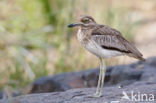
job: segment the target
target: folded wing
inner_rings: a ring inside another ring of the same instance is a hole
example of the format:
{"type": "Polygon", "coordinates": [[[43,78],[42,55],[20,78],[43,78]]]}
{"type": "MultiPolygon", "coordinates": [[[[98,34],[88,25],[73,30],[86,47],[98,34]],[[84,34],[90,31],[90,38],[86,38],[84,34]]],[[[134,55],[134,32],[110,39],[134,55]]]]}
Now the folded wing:
{"type": "Polygon", "coordinates": [[[142,55],[133,44],[128,41],[122,37],[121,33],[118,31],[107,26],[101,25],[99,25],[99,27],[93,30],[92,33],[92,40],[93,40],[101,46],[102,48],[112,50],[118,51],[124,53],[128,55],[136,58],[141,60],[145,60],[144,59],[142,56],[142,55]]]}

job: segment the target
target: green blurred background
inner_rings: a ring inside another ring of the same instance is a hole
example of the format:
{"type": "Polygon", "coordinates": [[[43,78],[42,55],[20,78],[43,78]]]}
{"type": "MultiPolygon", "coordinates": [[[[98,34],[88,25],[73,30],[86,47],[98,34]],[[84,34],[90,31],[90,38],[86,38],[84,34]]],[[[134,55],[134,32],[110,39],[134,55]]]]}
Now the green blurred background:
{"type": "MultiPolygon", "coordinates": [[[[156,10],[156,2],[153,0],[0,0],[0,90],[19,90],[25,88],[33,81],[37,78],[43,76],[52,75],[58,73],[73,71],[77,71],[97,67],[98,65],[98,59],[87,52],[79,45],[76,39],[76,30],[67,29],[67,25],[77,20],[78,16],[85,14],[93,16],[97,22],[103,24],[108,25],[121,31],[124,37],[129,40],[136,44],[146,56],[154,55],[148,53],[142,51],[146,49],[141,45],[144,45],[143,42],[146,37],[145,35],[141,34],[139,30],[141,30],[148,20],[152,20],[155,19],[154,11],[156,10]],[[142,39],[136,39],[141,35],[142,39]]],[[[121,57],[107,60],[107,65],[111,65],[131,63],[134,59],[130,60],[126,57],[120,58],[121,57]]]]}

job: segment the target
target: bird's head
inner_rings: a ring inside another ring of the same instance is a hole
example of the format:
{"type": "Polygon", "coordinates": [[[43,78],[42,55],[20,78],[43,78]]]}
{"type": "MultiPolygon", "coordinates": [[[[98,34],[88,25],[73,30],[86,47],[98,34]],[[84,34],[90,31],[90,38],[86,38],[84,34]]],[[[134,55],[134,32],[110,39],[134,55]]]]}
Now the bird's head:
{"type": "Polygon", "coordinates": [[[90,16],[82,15],[84,16],[80,16],[79,21],[80,22],[69,24],[68,27],[79,27],[77,26],[84,27],[88,27],[93,25],[96,24],[95,20],[90,16]]]}

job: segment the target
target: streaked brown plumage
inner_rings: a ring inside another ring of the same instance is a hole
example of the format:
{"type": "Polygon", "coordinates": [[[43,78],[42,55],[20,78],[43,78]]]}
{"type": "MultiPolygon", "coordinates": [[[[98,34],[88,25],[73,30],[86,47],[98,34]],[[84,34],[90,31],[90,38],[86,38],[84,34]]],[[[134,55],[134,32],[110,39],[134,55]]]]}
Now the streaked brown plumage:
{"type": "Polygon", "coordinates": [[[82,46],[88,50],[90,52],[100,58],[101,63],[99,79],[97,89],[95,96],[98,97],[102,95],[102,90],[105,73],[106,69],[104,63],[103,58],[107,58],[124,55],[130,56],[140,60],[146,60],[142,57],[144,56],[139,52],[135,46],[124,38],[119,31],[114,29],[110,27],[105,25],[97,24],[94,19],[90,16],[81,16],[79,21],[81,22],[77,23],[74,23],[67,26],[70,27],[75,27],[75,26],[79,27],[79,29],[77,35],[78,39],[82,46]]]}
{"type": "Polygon", "coordinates": [[[119,51],[123,53],[126,53],[126,55],[134,57],[141,60],[143,60],[145,59],[141,56],[144,56],[138,51],[134,45],[122,37],[121,33],[118,31],[107,26],[103,25],[99,25],[94,29],[92,30],[92,34],[91,34],[94,41],[96,42],[103,47],[103,48],[112,50],[119,51]]]}
{"type": "Polygon", "coordinates": [[[97,24],[94,19],[90,16],[83,16],[79,19],[81,20],[79,21],[84,23],[87,18],[92,22],[88,24],[90,25],[88,25],[83,27],[83,26],[80,27],[82,31],[86,37],[83,38],[83,42],[87,43],[87,40],[91,38],[93,40],[98,44],[105,49],[117,51],[123,52],[122,53],[135,58],[137,59],[144,60],[143,55],[139,52],[135,46],[124,38],[119,31],[112,28],[108,26],[104,25],[97,24]]]}

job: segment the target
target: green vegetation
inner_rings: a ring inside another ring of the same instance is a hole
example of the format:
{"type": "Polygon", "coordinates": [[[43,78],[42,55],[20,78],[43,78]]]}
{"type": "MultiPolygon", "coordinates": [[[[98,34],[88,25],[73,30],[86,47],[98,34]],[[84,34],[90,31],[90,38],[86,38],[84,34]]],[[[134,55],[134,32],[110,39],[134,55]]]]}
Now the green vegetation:
{"type": "Polygon", "coordinates": [[[131,22],[131,18],[127,16],[129,12],[126,10],[123,11],[122,8],[116,8],[118,9],[112,7],[108,8],[103,8],[97,11],[90,11],[90,5],[96,4],[92,0],[91,4],[85,0],[80,2],[77,0],[12,0],[14,1],[6,0],[2,0],[0,3],[0,8],[1,12],[0,17],[0,71],[0,88],[3,89],[6,87],[11,87],[12,89],[23,88],[27,86],[31,81],[37,78],[42,76],[51,75],[55,73],[74,71],[95,66],[97,64],[87,64],[85,59],[87,56],[82,49],[78,47],[75,41],[75,35],[74,37],[75,32],[72,33],[71,29],[67,29],[67,25],[72,22],[76,20],[73,18],[77,16],[82,13],[86,14],[84,13],[95,15],[94,17],[100,18],[96,20],[99,22],[102,22],[110,26],[114,27],[118,29],[123,33],[126,38],[133,40],[134,34],[133,36],[135,23],[131,22]],[[83,7],[77,7],[78,4],[83,7]],[[100,15],[100,17],[97,16],[100,15]]]}

